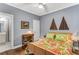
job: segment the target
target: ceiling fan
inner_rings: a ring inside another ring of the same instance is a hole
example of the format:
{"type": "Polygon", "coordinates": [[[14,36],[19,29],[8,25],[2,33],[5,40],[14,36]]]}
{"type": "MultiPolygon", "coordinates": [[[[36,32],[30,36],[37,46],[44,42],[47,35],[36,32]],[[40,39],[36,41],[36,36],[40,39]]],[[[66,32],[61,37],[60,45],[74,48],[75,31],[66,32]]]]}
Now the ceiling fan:
{"type": "Polygon", "coordinates": [[[29,3],[26,5],[31,5],[37,8],[42,9],[46,12],[48,12],[48,10],[47,3],[29,3]]]}
{"type": "Polygon", "coordinates": [[[47,3],[23,3],[18,5],[31,5],[35,7],[45,11],[46,12],[48,12],[47,3]]]}
{"type": "Polygon", "coordinates": [[[47,6],[47,4],[45,3],[38,3],[38,8],[43,9],[47,12],[48,11],[47,6]]]}

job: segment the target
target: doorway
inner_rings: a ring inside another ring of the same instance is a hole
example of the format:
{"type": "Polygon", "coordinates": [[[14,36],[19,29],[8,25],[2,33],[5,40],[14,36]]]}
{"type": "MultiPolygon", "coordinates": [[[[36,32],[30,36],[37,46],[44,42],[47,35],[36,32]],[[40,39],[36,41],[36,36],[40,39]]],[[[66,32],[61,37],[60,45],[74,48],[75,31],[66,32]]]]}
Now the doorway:
{"type": "Polygon", "coordinates": [[[13,48],[13,41],[14,43],[13,38],[14,40],[13,33],[14,35],[13,26],[13,15],[6,13],[0,12],[0,52],[2,52],[10,49],[13,48]]]}

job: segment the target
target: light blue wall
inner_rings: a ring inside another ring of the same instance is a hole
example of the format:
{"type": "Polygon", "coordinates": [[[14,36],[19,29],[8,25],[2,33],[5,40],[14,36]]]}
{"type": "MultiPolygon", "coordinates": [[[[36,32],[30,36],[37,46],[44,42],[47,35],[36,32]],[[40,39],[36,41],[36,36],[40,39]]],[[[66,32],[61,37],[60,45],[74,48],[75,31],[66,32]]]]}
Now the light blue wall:
{"type": "MultiPolygon", "coordinates": [[[[72,7],[71,7],[61,10],[55,12],[50,14],[45,15],[40,17],[40,22],[41,20],[40,24],[41,22],[40,26],[41,24],[41,36],[42,36],[49,32],[51,30],[49,29],[53,18],[54,18],[57,26],[59,29],[59,26],[62,20],[63,15],[64,16],[69,27],[69,32],[76,33],[74,32],[79,32],[79,5],[77,5],[72,7]]],[[[52,31],[54,31],[53,29],[52,31]]],[[[59,31],[58,29],[57,31],[59,31]]],[[[66,30],[66,32],[67,32],[67,31],[66,30]]]]}
{"type": "Polygon", "coordinates": [[[14,45],[17,46],[15,45],[20,45],[22,43],[22,39],[21,38],[22,34],[28,31],[28,30],[32,30],[32,25],[33,19],[35,19],[39,20],[39,17],[35,15],[29,13],[16,8],[5,4],[1,4],[0,2],[0,12],[4,12],[14,15],[14,45]],[[30,25],[30,29],[21,29],[21,20],[29,21],[30,25]]]}

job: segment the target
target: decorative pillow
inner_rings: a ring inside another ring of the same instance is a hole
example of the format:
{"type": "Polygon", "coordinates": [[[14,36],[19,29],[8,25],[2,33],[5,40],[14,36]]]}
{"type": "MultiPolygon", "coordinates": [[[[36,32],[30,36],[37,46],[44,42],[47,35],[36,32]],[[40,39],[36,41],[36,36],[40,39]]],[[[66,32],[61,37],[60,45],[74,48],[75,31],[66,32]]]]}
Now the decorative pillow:
{"type": "Polygon", "coordinates": [[[56,36],[55,40],[60,41],[65,41],[66,37],[67,39],[67,34],[56,34],[56,36]]]}
{"type": "Polygon", "coordinates": [[[46,38],[49,39],[53,39],[54,35],[54,33],[49,32],[48,34],[47,32],[46,38]]]}

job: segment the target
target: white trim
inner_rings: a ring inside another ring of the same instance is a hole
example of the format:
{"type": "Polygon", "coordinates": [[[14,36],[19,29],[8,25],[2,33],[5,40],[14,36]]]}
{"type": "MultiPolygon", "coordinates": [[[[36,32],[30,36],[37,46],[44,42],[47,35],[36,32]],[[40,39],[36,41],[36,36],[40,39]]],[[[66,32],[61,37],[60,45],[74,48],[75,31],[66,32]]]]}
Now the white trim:
{"type": "Polygon", "coordinates": [[[9,46],[2,47],[5,49],[0,49],[0,53],[4,52],[8,50],[15,49],[23,46],[21,45],[17,45],[19,46],[14,46],[16,47],[12,48],[9,46]]]}
{"type": "Polygon", "coordinates": [[[14,26],[13,15],[12,16],[12,29],[11,27],[12,33],[12,38],[11,36],[12,41],[11,42],[12,48],[14,48],[14,26]]]}
{"type": "Polygon", "coordinates": [[[36,12],[31,11],[27,9],[21,7],[15,4],[10,3],[6,3],[6,4],[17,8],[25,11],[33,14],[39,16],[47,15],[48,14],[53,13],[57,11],[63,10],[63,9],[77,5],[79,4],[77,3],[69,3],[71,4],[63,7],[57,8],[54,10],[53,10],[46,12],[39,13],[38,11],[38,13],[36,12]]]}
{"type": "Polygon", "coordinates": [[[17,45],[19,46],[16,46],[12,49],[15,49],[23,46],[21,45],[17,45]]]}
{"type": "Polygon", "coordinates": [[[0,12],[1,15],[8,16],[14,16],[12,14],[4,13],[5,12],[0,12]]]}
{"type": "Polygon", "coordinates": [[[10,50],[12,49],[9,47],[8,48],[1,50],[0,53],[10,50]]]}
{"type": "Polygon", "coordinates": [[[9,50],[14,48],[14,23],[13,19],[14,21],[13,16],[14,15],[2,12],[0,12],[1,17],[5,16],[6,17],[11,17],[11,24],[10,29],[11,27],[11,33],[10,31],[11,35],[11,44],[10,42],[11,47],[8,47],[0,51],[0,52],[3,51],[9,50]]]}

